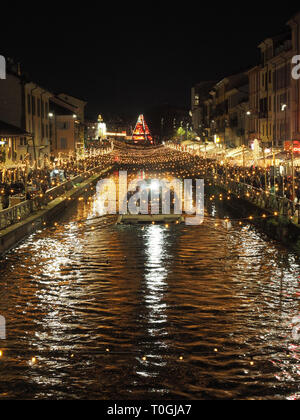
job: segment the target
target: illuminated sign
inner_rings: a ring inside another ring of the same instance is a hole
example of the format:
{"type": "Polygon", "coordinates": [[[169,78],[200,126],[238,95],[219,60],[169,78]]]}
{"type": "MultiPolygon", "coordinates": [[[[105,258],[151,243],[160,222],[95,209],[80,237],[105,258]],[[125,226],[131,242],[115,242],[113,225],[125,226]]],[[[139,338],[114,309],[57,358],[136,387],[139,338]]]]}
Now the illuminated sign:
{"type": "Polygon", "coordinates": [[[285,151],[291,152],[292,150],[292,143],[293,145],[293,150],[295,154],[300,154],[300,141],[294,141],[292,142],[288,141],[286,142],[285,143],[285,148],[284,146],[285,151]]]}

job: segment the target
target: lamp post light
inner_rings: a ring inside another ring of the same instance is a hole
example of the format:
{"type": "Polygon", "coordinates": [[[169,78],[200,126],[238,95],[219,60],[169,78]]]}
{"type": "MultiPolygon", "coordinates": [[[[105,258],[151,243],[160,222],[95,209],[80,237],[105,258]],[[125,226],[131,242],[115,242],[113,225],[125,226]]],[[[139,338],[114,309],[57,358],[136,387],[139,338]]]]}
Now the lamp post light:
{"type": "Polygon", "coordinates": [[[53,139],[55,143],[55,147],[56,151],[58,147],[57,141],[57,137],[56,116],[53,112],[49,112],[48,116],[50,120],[53,120],[54,126],[54,139],[53,139]]]}
{"type": "MultiPolygon", "coordinates": [[[[248,141],[248,146],[249,144],[249,136],[250,132],[249,123],[249,118],[246,118],[246,117],[250,117],[252,114],[250,110],[249,110],[246,112],[245,123],[245,137],[247,137],[248,141]]],[[[244,144],[245,147],[247,145],[245,144],[244,144]]],[[[246,143],[246,141],[244,142],[246,143]]]]}

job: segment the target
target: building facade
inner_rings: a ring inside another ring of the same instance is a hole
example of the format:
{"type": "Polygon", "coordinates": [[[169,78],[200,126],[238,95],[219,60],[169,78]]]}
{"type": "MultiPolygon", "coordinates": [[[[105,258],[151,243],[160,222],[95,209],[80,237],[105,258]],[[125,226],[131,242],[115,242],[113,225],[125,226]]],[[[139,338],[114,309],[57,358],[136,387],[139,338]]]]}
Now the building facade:
{"type": "MultiPolygon", "coordinates": [[[[297,80],[292,77],[291,82],[292,87],[291,92],[291,99],[290,103],[291,109],[290,108],[291,122],[290,127],[292,139],[295,140],[300,140],[300,79],[297,80]]],[[[300,55],[300,12],[288,22],[291,31],[292,49],[292,56],[294,57],[300,55]]]]}
{"type": "Polygon", "coordinates": [[[202,141],[216,141],[224,147],[237,147],[246,143],[249,130],[249,123],[247,119],[249,108],[249,91],[248,78],[246,73],[239,73],[239,74],[227,77],[218,82],[204,82],[197,85],[192,89],[192,104],[193,126],[202,141]]]}
{"type": "Polygon", "coordinates": [[[277,36],[268,38],[258,45],[261,54],[260,62],[247,72],[227,77],[213,85],[208,93],[207,88],[211,82],[204,82],[197,85],[192,89],[192,108],[194,129],[202,139],[214,140],[225,146],[239,146],[243,144],[250,146],[257,139],[263,148],[284,148],[285,143],[300,139],[300,80],[292,77],[292,61],[294,56],[300,56],[300,12],[287,23],[287,30],[277,36]]]}
{"type": "Polygon", "coordinates": [[[85,151],[86,130],[85,119],[85,109],[87,102],[64,93],[57,95],[57,99],[59,99],[72,106],[74,111],[74,115],[76,115],[76,124],[75,128],[76,128],[75,138],[76,144],[75,142],[76,155],[79,157],[84,157],[85,151]]]}
{"type": "Polygon", "coordinates": [[[294,56],[300,54],[299,48],[300,40],[300,13],[291,19],[288,23],[289,28],[286,32],[278,36],[269,38],[263,41],[259,46],[261,54],[261,61],[259,65],[253,68],[248,72],[250,89],[249,106],[251,111],[250,124],[251,140],[258,139],[264,147],[274,147],[283,148],[285,143],[294,140],[300,140],[300,120],[299,105],[300,101],[299,90],[299,80],[294,80],[292,76],[292,60],[294,56]]]}
{"type": "Polygon", "coordinates": [[[57,97],[52,97],[50,101],[50,110],[49,114],[50,124],[51,152],[51,158],[58,158],[67,159],[72,157],[75,158],[81,157],[81,130],[82,123],[79,121],[76,107],[57,97]],[[79,143],[80,147],[77,147],[79,143]]]}
{"type": "Polygon", "coordinates": [[[207,139],[208,140],[212,133],[211,132],[212,128],[211,126],[213,106],[213,101],[210,93],[216,83],[215,81],[206,81],[197,84],[196,86],[192,88],[192,102],[191,106],[192,114],[192,121],[193,129],[198,135],[202,140],[207,139]]]}
{"type": "Polygon", "coordinates": [[[26,131],[32,134],[32,139],[26,147],[31,162],[36,162],[37,167],[43,168],[49,164],[50,160],[50,134],[49,123],[50,125],[49,116],[49,101],[53,94],[47,90],[32,82],[30,82],[25,84],[24,90],[25,98],[25,127],[26,131]]]}
{"type": "Polygon", "coordinates": [[[25,132],[30,134],[30,136],[21,137],[15,146],[14,153],[14,159],[15,165],[21,165],[25,159],[32,165],[39,167],[44,167],[47,163],[50,153],[49,122],[49,98],[53,95],[49,91],[26,79],[20,71],[20,66],[9,62],[6,80],[0,80],[0,120],[6,123],[16,127],[25,132]]]}

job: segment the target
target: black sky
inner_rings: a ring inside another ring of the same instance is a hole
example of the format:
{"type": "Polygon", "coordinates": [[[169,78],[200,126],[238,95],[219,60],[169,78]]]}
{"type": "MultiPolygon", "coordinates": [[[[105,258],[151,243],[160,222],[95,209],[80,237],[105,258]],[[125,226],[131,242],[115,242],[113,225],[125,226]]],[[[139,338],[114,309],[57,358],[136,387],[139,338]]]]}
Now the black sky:
{"type": "Polygon", "coordinates": [[[87,100],[89,116],[95,116],[101,113],[119,113],[131,116],[143,112],[152,107],[166,103],[188,107],[190,103],[190,89],[193,84],[202,80],[215,80],[257,64],[257,44],[269,36],[282,32],[288,19],[296,12],[298,8],[276,8],[275,2],[267,13],[256,7],[253,14],[243,7],[219,11],[202,7],[201,12],[170,15],[153,14],[129,15],[94,14],[91,9],[75,15],[37,15],[15,15],[13,28],[10,21],[1,22],[1,35],[0,54],[13,57],[22,62],[24,68],[35,81],[58,92],[65,92],[87,100]]]}

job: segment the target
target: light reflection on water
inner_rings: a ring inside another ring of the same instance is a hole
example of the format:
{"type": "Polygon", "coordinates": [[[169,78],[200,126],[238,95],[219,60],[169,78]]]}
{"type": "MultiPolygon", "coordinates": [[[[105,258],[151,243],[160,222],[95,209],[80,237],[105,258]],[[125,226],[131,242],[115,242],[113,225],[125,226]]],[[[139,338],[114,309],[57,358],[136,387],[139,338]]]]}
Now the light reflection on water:
{"type": "MultiPolygon", "coordinates": [[[[299,315],[299,261],[294,255],[278,245],[267,240],[249,226],[242,227],[234,226],[229,231],[222,225],[216,228],[208,213],[204,225],[196,227],[172,226],[168,229],[163,226],[105,226],[106,219],[96,219],[80,226],[77,221],[95,217],[99,212],[98,202],[81,203],[64,216],[60,225],[37,233],[1,260],[0,311],[7,319],[8,339],[1,344],[5,356],[0,360],[0,398],[128,398],[132,399],[147,398],[274,398],[299,399],[300,347],[292,320],[299,315]],[[37,357],[36,366],[29,363],[33,356],[37,357]]],[[[217,215],[217,209],[213,207],[213,215],[217,215]]]]}

